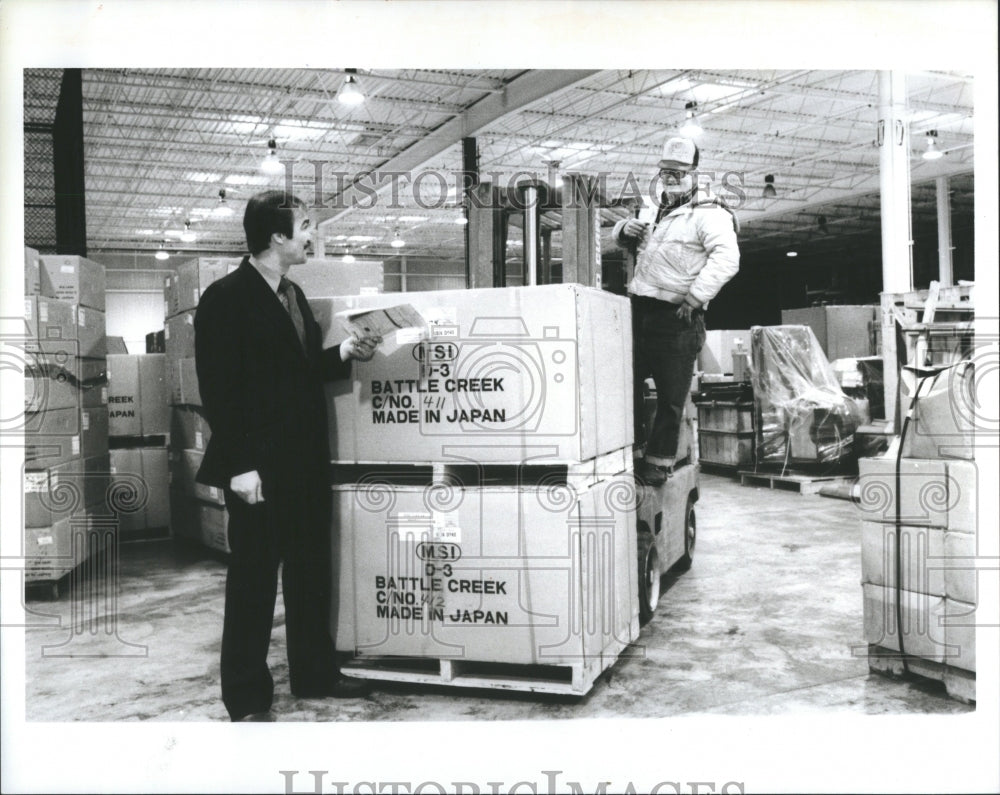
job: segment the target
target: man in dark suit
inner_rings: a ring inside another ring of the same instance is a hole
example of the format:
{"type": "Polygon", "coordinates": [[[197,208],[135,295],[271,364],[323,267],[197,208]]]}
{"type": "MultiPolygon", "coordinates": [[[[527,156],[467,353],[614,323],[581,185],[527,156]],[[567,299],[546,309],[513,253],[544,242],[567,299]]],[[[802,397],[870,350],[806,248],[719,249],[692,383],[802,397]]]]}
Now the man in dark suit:
{"type": "Polygon", "coordinates": [[[197,480],[224,489],[229,518],[228,534],[231,553],[227,578],[221,661],[222,698],[232,720],[272,720],[273,681],[266,661],[281,563],[291,693],[300,698],[354,697],[366,694],[365,683],[339,675],[329,624],[331,590],[329,456],[324,380],[350,377],[350,359],[369,360],[381,340],[350,338],[338,347],[322,350],[321,332],[300,288],[284,276],[292,265],[304,262],[313,235],[305,203],[282,191],[267,191],[249,199],[243,222],[250,253],[235,271],[206,288],[195,314],[197,375],[204,408],[212,433],[197,480]]]}

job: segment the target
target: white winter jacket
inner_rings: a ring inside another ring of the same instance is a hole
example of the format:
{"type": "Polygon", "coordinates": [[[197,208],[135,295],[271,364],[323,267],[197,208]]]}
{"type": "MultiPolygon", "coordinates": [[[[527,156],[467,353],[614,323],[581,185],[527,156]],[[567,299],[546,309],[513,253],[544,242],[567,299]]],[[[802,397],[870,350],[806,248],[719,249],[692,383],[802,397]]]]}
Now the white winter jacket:
{"type": "MultiPolygon", "coordinates": [[[[652,297],[676,304],[685,302],[695,308],[703,308],[739,270],[739,251],[737,243],[738,220],[715,196],[702,195],[670,212],[650,229],[645,247],[638,255],[634,276],[628,287],[629,294],[652,297]]],[[[622,219],[613,230],[614,239],[623,247],[628,242],[620,234],[628,219],[622,219]]]]}

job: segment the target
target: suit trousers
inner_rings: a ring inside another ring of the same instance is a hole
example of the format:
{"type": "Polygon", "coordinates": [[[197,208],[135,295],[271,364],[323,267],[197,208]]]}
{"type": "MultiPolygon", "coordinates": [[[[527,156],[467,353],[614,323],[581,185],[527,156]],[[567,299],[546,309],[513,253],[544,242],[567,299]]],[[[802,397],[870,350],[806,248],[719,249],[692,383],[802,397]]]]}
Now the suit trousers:
{"type": "Polygon", "coordinates": [[[314,477],[313,482],[286,483],[265,491],[265,501],[252,506],[227,489],[225,495],[230,518],[228,529],[231,552],[226,584],[221,663],[222,696],[225,706],[233,719],[270,709],[273,698],[273,681],[267,662],[276,599],[278,570],[281,566],[290,687],[293,694],[302,694],[321,689],[339,677],[329,623],[331,588],[330,525],[330,492],[327,486],[314,477]]]}
{"type": "Polygon", "coordinates": [[[677,317],[678,305],[648,297],[632,296],[634,363],[634,399],[635,445],[646,443],[646,457],[672,459],[676,456],[681,424],[697,357],[705,341],[704,311],[694,310],[689,323],[677,317]],[[651,375],[657,394],[656,414],[649,429],[644,426],[644,383],[651,375]]]}

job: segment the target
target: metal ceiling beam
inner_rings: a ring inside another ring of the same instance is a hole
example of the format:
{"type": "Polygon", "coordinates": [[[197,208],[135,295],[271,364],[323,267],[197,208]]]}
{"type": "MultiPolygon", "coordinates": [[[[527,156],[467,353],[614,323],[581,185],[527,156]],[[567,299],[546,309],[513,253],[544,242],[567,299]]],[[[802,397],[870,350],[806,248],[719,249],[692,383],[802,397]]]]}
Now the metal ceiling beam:
{"type": "MultiPolygon", "coordinates": [[[[596,74],[598,70],[531,70],[522,74],[507,84],[504,91],[487,96],[439,127],[426,139],[419,141],[380,165],[378,170],[386,172],[412,172],[422,167],[430,160],[467,137],[474,136],[489,124],[558,92],[565,90],[596,74]]],[[[351,211],[353,203],[369,194],[361,194],[355,182],[333,198],[335,204],[344,209],[330,210],[318,209],[316,213],[322,227],[351,211]]]]}

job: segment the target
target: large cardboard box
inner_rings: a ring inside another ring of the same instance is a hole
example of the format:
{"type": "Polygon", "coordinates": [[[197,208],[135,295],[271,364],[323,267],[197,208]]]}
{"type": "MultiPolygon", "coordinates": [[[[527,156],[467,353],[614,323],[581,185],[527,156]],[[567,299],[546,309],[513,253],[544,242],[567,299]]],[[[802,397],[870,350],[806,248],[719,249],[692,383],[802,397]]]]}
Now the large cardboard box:
{"type": "Polygon", "coordinates": [[[77,339],[79,343],[81,357],[96,358],[105,358],[107,354],[106,321],[105,312],[95,309],[79,305],[75,307],[76,329],[77,339]]]}
{"type": "Polygon", "coordinates": [[[111,482],[118,488],[133,489],[136,497],[128,506],[129,510],[121,510],[118,515],[124,539],[130,534],[141,535],[137,531],[155,528],[167,528],[170,524],[170,504],[168,482],[168,453],[166,447],[135,447],[110,450],[111,482]]]}
{"type": "Polygon", "coordinates": [[[903,439],[903,456],[909,458],[927,458],[970,459],[974,458],[977,411],[975,404],[975,373],[969,361],[953,366],[933,377],[919,379],[911,372],[903,370],[899,380],[901,417],[910,412],[912,416],[903,439]]]}
{"type": "Polygon", "coordinates": [[[231,551],[228,542],[228,513],[225,507],[217,504],[198,501],[197,507],[198,513],[199,536],[203,544],[209,548],[217,551],[227,553],[231,551]]]}
{"type": "Polygon", "coordinates": [[[41,293],[46,296],[63,300],[105,312],[106,273],[105,267],[84,257],[65,255],[41,256],[41,293]]]}
{"type": "Polygon", "coordinates": [[[945,637],[947,643],[946,660],[948,665],[968,671],[976,672],[976,605],[947,598],[944,605],[945,637]]]}
{"type": "MultiPolygon", "coordinates": [[[[77,341],[76,320],[73,304],[58,299],[34,295],[25,298],[25,318],[27,322],[28,346],[31,351],[39,349],[34,343],[49,341],[77,341]]],[[[76,344],[66,349],[67,354],[77,356],[81,355],[76,344]]]]}
{"type": "Polygon", "coordinates": [[[165,280],[165,317],[169,318],[182,312],[195,309],[204,290],[213,282],[237,268],[242,260],[238,257],[230,257],[208,258],[204,257],[185,261],[177,265],[176,273],[168,274],[165,280]]]}
{"type": "MultiPolygon", "coordinates": [[[[901,520],[904,524],[939,527],[955,532],[975,532],[977,525],[977,489],[978,472],[974,462],[959,461],[906,459],[900,461],[901,520]]],[[[880,457],[859,459],[858,502],[863,520],[887,523],[896,522],[896,459],[893,454],[880,457]]]]}
{"type": "Polygon", "coordinates": [[[586,460],[633,444],[631,319],[628,299],[602,291],[574,284],[535,287],[431,292],[318,299],[309,301],[324,333],[324,347],[339,344],[347,335],[334,315],[346,309],[375,309],[410,303],[430,324],[429,341],[422,341],[408,329],[390,335],[371,362],[353,364],[352,379],[329,384],[328,397],[332,404],[330,446],[335,460],[360,463],[473,461],[478,463],[567,462],[586,460]]]}
{"type": "Polygon", "coordinates": [[[25,296],[33,296],[40,294],[40,255],[38,251],[29,247],[25,247],[25,296]]]}
{"type": "Polygon", "coordinates": [[[182,405],[201,406],[201,398],[198,383],[195,358],[191,357],[175,359],[168,356],[166,361],[169,398],[170,404],[174,406],[182,405]]]}
{"type": "Polygon", "coordinates": [[[620,488],[632,486],[630,472],[587,485],[534,485],[483,487],[396,485],[380,490],[364,482],[334,487],[333,556],[339,587],[332,606],[337,649],[362,657],[385,655],[520,664],[594,663],[599,671],[611,664],[624,646],[638,637],[638,582],[634,508],[616,507],[620,488]]]}
{"type": "Polygon", "coordinates": [[[25,471],[24,476],[24,514],[26,527],[45,527],[84,509],[86,505],[83,485],[85,481],[82,458],[76,457],[62,463],[35,471],[25,471]]]}
{"type": "Polygon", "coordinates": [[[194,357],[195,351],[194,310],[187,310],[167,319],[164,331],[165,343],[167,355],[173,359],[178,359],[190,357],[194,357]]]}
{"type": "Polygon", "coordinates": [[[196,477],[203,458],[203,453],[196,450],[186,450],[171,449],[169,455],[170,473],[169,480],[172,488],[201,500],[219,505],[225,505],[224,493],[222,489],[197,482],[196,477]]]}
{"type": "Polygon", "coordinates": [[[976,563],[978,552],[975,534],[948,532],[944,538],[944,589],[946,597],[973,605],[978,604],[978,577],[976,563]]]}
{"type": "Polygon", "coordinates": [[[291,266],[286,277],[299,285],[308,298],[319,297],[378,294],[383,292],[383,263],[373,261],[346,263],[331,259],[309,259],[305,263],[291,266]]]}
{"type": "Polygon", "coordinates": [[[47,469],[66,462],[81,455],[81,421],[80,410],[75,407],[60,409],[51,409],[33,414],[25,415],[25,465],[27,469],[34,470],[47,469]]]}
{"type": "Polygon", "coordinates": [[[59,355],[40,354],[31,356],[24,375],[25,389],[25,411],[29,414],[42,415],[45,411],[69,408],[95,408],[107,405],[107,388],[105,370],[105,360],[69,358],[59,355]]]}
{"type": "Polygon", "coordinates": [[[163,435],[169,432],[169,416],[166,379],[166,357],[162,354],[143,354],[139,355],[112,355],[108,357],[109,391],[108,412],[111,436],[146,436],[163,435]]]}
{"type": "Polygon", "coordinates": [[[109,420],[107,410],[103,407],[80,408],[80,420],[81,440],[80,445],[82,457],[87,458],[107,454],[109,449],[109,420]]]}
{"type": "Polygon", "coordinates": [[[175,406],[171,413],[171,445],[183,449],[191,449],[204,452],[211,437],[211,430],[201,408],[196,406],[175,406]]]}
{"type": "MultiPolygon", "coordinates": [[[[908,591],[942,597],[946,595],[945,572],[943,567],[945,531],[941,528],[901,526],[900,568],[902,588],[908,591]]],[[[862,523],[862,581],[873,585],[896,587],[896,544],[897,534],[895,525],[867,521],[862,523]]]]}
{"type": "Polygon", "coordinates": [[[877,353],[872,347],[871,339],[876,317],[876,308],[872,306],[823,306],[782,311],[782,325],[803,325],[811,327],[828,360],[852,357],[863,357],[877,353]]]}
{"type": "MultiPolygon", "coordinates": [[[[945,601],[943,597],[901,590],[902,634],[905,653],[940,663],[945,662],[946,632],[941,620],[945,614],[945,601]]],[[[866,583],[863,587],[864,630],[866,642],[892,650],[898,650],[900,631],[896,618],[897,593],[895,589],[866,583]]]]}
{"type": "Polygon", "coordinates": [[[748,354],[751,350],[750,331],[746,330],[706,330],[706,341],[698,356],[698,369],[704,373],[711,374],[734,374],[733,352],[740,350],[748,354]]]}

